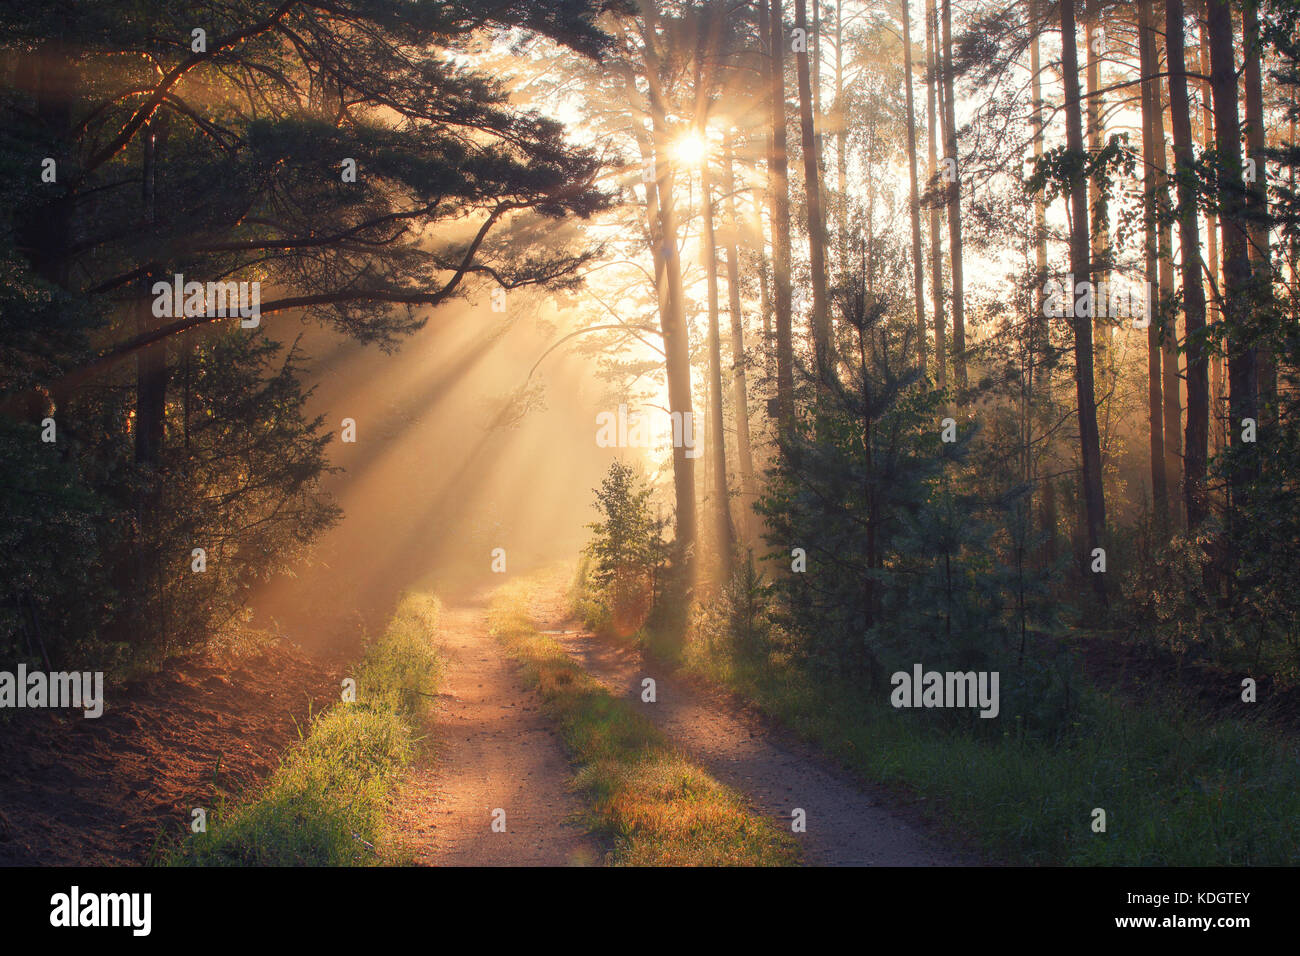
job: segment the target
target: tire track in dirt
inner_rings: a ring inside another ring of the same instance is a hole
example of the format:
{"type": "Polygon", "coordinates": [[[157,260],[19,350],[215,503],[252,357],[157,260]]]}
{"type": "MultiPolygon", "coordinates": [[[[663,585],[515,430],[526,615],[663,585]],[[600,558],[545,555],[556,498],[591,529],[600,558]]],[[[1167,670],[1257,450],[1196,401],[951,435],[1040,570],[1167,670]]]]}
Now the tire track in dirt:
{"type": "Polygon", "coordinates": [[[770,730],[719,692],[712,692],[672,675],[665,666],[646,662],[637,647],[600,638],[574,624],[564,602],[550,591],[534,595],[530,608],[534,622],[616,696],[629,701],[666,733],[684,752],[707,768],[718,780],[747,795],[755,807],[781,827],[790,827],[792,810],[797,807],[806,811],[807,832],[796,835],[807,866],[957,866],[977,863],[965,854],[947,849],[929,835],[887,809],[888,795],[861,787],[789,734],[770,730]],[[648,676],[656,681],[656,703],[641,702],[642,680],[648,676]]]}
{"type": "Polygon", "coordinates": [[[435,640],[443,662],[442,684],[434,714],[425,727],[429,736],[412,770],[398,790],[389,820],[412,863],[439,866],[544,866],[589,865],[600,862],[604,852],[577,819],[585,807],[569,786],[573,771],[559,737],[542,710],[539,695],[525,688],[515,666],[488,631],[486,603],[445,609],[435,640]],[[492,813],[497,807],[505,810],[506,832],[492,832],[492,813]]]}

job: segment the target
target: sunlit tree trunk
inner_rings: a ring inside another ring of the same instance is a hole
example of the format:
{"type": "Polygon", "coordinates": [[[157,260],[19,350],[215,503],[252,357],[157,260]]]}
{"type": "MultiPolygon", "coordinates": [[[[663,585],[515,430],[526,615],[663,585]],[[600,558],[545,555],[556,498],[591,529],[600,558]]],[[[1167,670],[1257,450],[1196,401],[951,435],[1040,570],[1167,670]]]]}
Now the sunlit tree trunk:
{"type": "Polygon", "coordinates": [[[953,358],[956,383],[959,390],[967,388],[967,375],[965,350],[964,297],[960,195],[961,169],[958,157],[954,91],[954,71],[952,57],[951,0],[942,0],[942,44],[946,147],[946,157],[952,160],[953,175],[948,194],[948,218],[951,266],[952,298],[953,358]]]}
{"type": "Polygon", "coordinates": [[[821,66],[821,2],[814,0],[813,5],[813,18],[812,25],[809,35],[809,47],[811,54],[811,78],[812,108],[816,123],[817,132],[818,158],[822,156],[820,146],[822,110],[820,90],[821,66]]]}
{"type": "MultiPolygon", "coordinates": [[[[1158,281],[1160,307],[1152,319],[1159,327],[1162,358],[1162,393],[1164,408],[1164,422],[1163,427],[1167,492],[1171,523],[1181,523],[1182,432],[1181,427],[1181,379],[1178,355],[1178,330],[1177,315],[1173,308],[1174,284],[1170,190],[1165,132],[1165,100],[1163,83],[1157,83],[1152,89],[1154,159],[1157,177],[1157,247],[1159,274],[1158,281]]],[[[1154,36],[1156,72],[1160,73],[1162,43],[1158,31],[1154,36]]]]}
{"type": "MultiPolygon", "coordinates": [[[[941,205],[933,201],[930,205],[929,221],[931,252],[931,281],[934,316],[936,384],[942,389],[947,387],[947,356],[941,238],[941,205]]],[[[937,17],[934,0],[927,0],[926,19],[926,52],[928,151],[929,183],[934,184],[939,173],[936,123],[938,116],[937,96],[938,70],[935,39],[937,28],[937,17]]]]}
{"type": "MultiPolygon", "coordinates": [[[[1219,303],[1221,288],[1220,260],[1218,244],[1218,215],[1207,206],[1206,213],[1206,278],[1210,291],[1208,298],[1207,321],[1211,327],[1222,321],[1222,312],[1219,303]]],[[[1226,447],[1223,365],[1221,352],[1215,346],[1210,359],[1211,381],[1211,399],[1210,431],[1215,453],[1226,447]]],[[[1215,148],[1215,132],[1210,70],[1208,35],[1204,21],[1199,21],[1199,38],[1201,75],[1203,149],[1211,150],[1215,148]]]]}
{"type": "Polygon", "coordinates": [[[740,273],[736,239],[739,229],[734,199],[735,184],[731,135],[729,131],[724,139],[723,168],[723,186],[727,227],[726,255],[731,333],[733,405],[736,427],[737,453],[741,494],[738,527],[741,538],[748,544],[753,542],[753,505],[756,499],[749,416],[744,326],[741,302],[740,273]]]}
{"type": "MultiPolygon", "coordinates": [[[[1098,382],[1098,406],[1103,472],[1111,453],[1111,443],[1115,427],[1112,417],[1119,375],[1118,358],[1110,342],[1117,322],[1108,310],[1099,307],[1094,310],[1094,351],[1098,382]]],[[[1085,38],[1088,53],[1085,77],[1087,88],[1087,138],[1090,151],[1095,155],[1105,146],[1105,124],[1100,72],[1105,37],[1102,28],[1099,0],[1086,0],[1085,38]]],[[[1107,197],[1097,176],[1088,180],[1094,289],[1101,295],[1109,289],[1110,269],[1109,207],[1107,197]]]]}
{"type": "MultiPolygon", "coordinates": [[[[1073,320],[1078,416],[1082,465],[1082,482],[1088,547],[1089,553],[1102,546],[1106,525],[1093,373],[1092,326],[1090,317],[1076,315],[1073,320]]],[[[1068,151],[1077,156],[1083,155],[1084,145],[1074,0],[1060,0],[1063,81],[1065,90],[1065,111],[1068,151]]],[[[1087,182],[1083,176],[1074,176],[1070,191],[1070,256],[1071,270],[1076,282],[1091,280],[1089,221],[1087,209],[1087,182]]],[[[1105,574],[1092,573],[1094,591],[1102,602],[1106,601],[1105,574]]]]}
{"type": "MultiPolygon", "coordinates": [[[[1032,349],[1035,363],[1031,371],[1031,400],[1038,391],[1050,401],[1052,390],[1051,372],[1048,357],[1051,349],[1050,332],[1045,306],[1048,258],[1045,191],[1040,189],[1034,195],[1036,288],[1033,344],[1032,349]]],[[[1031,92],[1033,111],[1032,149],[1035,160],[1040,161],[1044,154],[1044,106],[1042,93],[1040,37],[1036,31],[1030,49],[1031,92]]],[[[1055,501],[1055,481],[1048,478],[1042,489],[1040,526],[1047,539],[1044,546],[1046,563],[1050,566],[1056,561],[1057,515],[1055,501]]]]}
{"type": "MultiPolygon", "coordinates": [[[[762,190],[755,189],[753,196],[755,215],[755,248],[757,260],[763,327],[763,365],[765,380],[769,389],[773,390],[769,397],[775,402],[775,384],[777,380],[777,366],[773,306],[769,277],[770,269],[762,233],[762,211],[768,191],[765,185],[762,190]]],[[[770,156],[770,133],[765,154],[770,156]]]]}
{"type": "MultiPolygon", "coordinates": [[[[1272,295],[1272,275],[1268,208],[1262,80],[1262,64],[1264,52],[1260,42],[1258,0],[1243,0],[1242,5],[1245,119],[1247,126],[1247,148],[1249,158],[1253,161],[1254,181],[1247,184],[1246,205],[1249,222],[1248,249],[1253,268],[1254,281],[1251,300],[1256,311],[1266,312],[1270,306],[1272,295]]],[[[1277,369],[1270,352],[1265,349],[1258,352],[1259,411],[1264,423],[1274,420],[1277,407],[1277,369]]]]}
{"type": "Polygon", "coordinates": [[[753,244],[758,262],[763,328],[764,379],[767,390],[766,402],[769,415],[774,421],[777,416],[778,398],[777,394],[778,380],[777,353],[774,312],[774,296],[769,279],[769,264],[763,232],[763,210],[767,208],[771,238],[776,238],[773,177],[773,168],[775,155],[771,82],[771,67],[770,12],[767,0],[759,0],[755,10],[759,36],[760,61],[757,80],[767,92],[759,98],[766,105],[767,121],[763,126],[761,134],[765,166],[762,186],[755,185],[751,192],[754,214],[754,229],[753,244]]]}
{"type": "MultiPolygon", "coordinates": [[[[1100,63],[1102,59],[1101,47],[1104,41],[1097,0],[1088,0],[1086,8],[1088,12],[1085,34],[1088,53],[1086,72],[1087,96],[1087,138],[1090,151],[1095,155],[1103,148],[1105,137],[1102,95],[1100,91],[1100,63]]],[[[1096,176],[1089,179],[1093,275],[1097,289],[1107,288],[1109,281],[1109,215],[1107,199],[1096,176]]],[[[1103,395],[1111,390],[1116,372],[1109,340],[1114,317],[1103,316],[1100,307],[1094,317],[1094,346],[1103,395]]],[[[1104,398],[1106,419],[1109,423],[1110,399],[1104,398]]]]}
{"type": "MultiPolygon", "coordinates": [[[[818,178],[820,202],[823,219],[824,246],[829,247],[829,227],[827,218],[830,200],[827,182],[825,154],[823,145],[825,122],[821,96],[822,60],[821,43],[823,27],[821,21],[822,0],[813,0],[812,15],[812,25],[810,33],[810,51],[811,55],[810,76],[814,133],[816,147],[814,152],[819,172],[818,178]]],[[[828,251],[827,256],[828,269],[830,259],[828,251]]]]}
{"type": "Polygon", "coordinates": [[[1179,237],[1187,360],[1187,417],[1184,450],[1184,474],[1183,487],[1188,529],[1199,527],[1208,514],[1206,475],[1208,451],[1208,373],[1205,343],[1205,299],[1201,277],[1202,268],[1196,194],[1194,183],[1194,159],[1184,45],[1184,9],[1182,0],[1166,0],[1166,41],[1178,204],[1179,237]]]}
{"type": "Polygon", "coordinates": [[[795,419],[793,388],[793,365],[790,224],[785,108],[784,49],[785,40],[782,13],[782,0],[770,0],[768,30],[770,102],[772,138],[769,160],[769,201],[773,254],[773,291],[775,319],[777,379],[777,418],[781,429],[792,429],[795,419]]]}
{"type": "Polygon", "coordinates": [[[840,270],[847,271],[849,266],[847,170],[848,166],[848,154],[847,139],[849,131],[844,100],[843,27],[843,0],[836,3],[835,33],[836,37],[835,64],[835,101],[837,194],[838,198],[835,211],[838,236],[840,270]]]}
{"type": "Polygon", "coordinates": [[[906,111],[906,126],[910,192],[910,214],[912,230],[913,293],[917,327],[917,355],[920,369],[925,372],[927,364],[927,341],[923,281],[923,262],[919,200],[916,140],[913,93],[912,45],[910,19],[909,0],[902,0],[902,14],[906,111]]]}
{"type": "Polygon", "coordinates": [[[729,506],[729,489],[726,460],[721,371],[720,318],[719,290],[711,174],[707,156],[701,165],[703,232],[703,255],[705,260],[708,307],[708,333],[709,417],[709,444],[712,461],[712,485],[715,539],[718,552],[718,565],[721,581],[728,581],[731,577],[734,542],[729,506]]]}
{"type": "Polygon", "coordinates": [[[1164,444],[1161,347],[1158,316],[1160,312],[1159,269],[1157,227],[1158,195],[1163,186],[1163,178],[1156,164],[1156,150],[1158,99],[1156,88],[1160,83],[1157,75],[1152,0],[1142,0],[1140,9],[1139,38],[1141,84],[1144,212],[1144,242],[1147,307],[1151,320],[1147,328],[1148,350],[1148,404],[1150,465],[1154,516],[1160,538],[1167,538],[1170,526],[1169,503],[1164,444]]]}
{"type": "MultiPolygon", "coordinates": [[[[658,205],[660,260],[657,267],[662,269],[667,309],[660,311],[666,361],[669,410],[683,421],[693,420],[688,332],[685,318],[684,295],[677,245],[678,226],[672,192],[673,172],[669,161],[670,149],[667,109],[660,76],[660,57],[657,51],[657,8],[655,0],[640,0],[643,14],[643,30],[658,205]]],[[[688,579],[693,575],[698,523],[695,493],[694,462],[683,442],[674,442],[673,453],[676,514],[676,541],[688,579]]]]}
{"type": "Polygon", "coordinates": [[[720,66],[724,63],[727,52],[723,30],[726,0],[713,0],[697,45],[695,60],[696,130],[706,147],[700,165],[701,186],[702,248],[706,278],[708,321],[708,392],[709,424],[707,437],[712,461],[706,461],[713,497],[714,540],[717,551],[717,567],[720,582],[729,582],[734,569],[734,532],[730,512],[730,492],[726,454],[722,376],[719,281],[717,264],[716,215],[712,174],[712,157],[708,126],[720,66]]]}
{"type": "MultiPolygon", "coordinates": [[[[822,206],[819,153],[815,130],[810,80],[809,55],[806,45],[796,55],[796,67],[798,80],[806,204],[807,208],[811,275],[813,294],[812,332],[819,389],[824,389],[833,375],[833,357],[827,286],[827,273],[825,251],[825,222],[822,206]]],[[[796,27],[807,31],[806,0],[795,0],[796,27]]]]}

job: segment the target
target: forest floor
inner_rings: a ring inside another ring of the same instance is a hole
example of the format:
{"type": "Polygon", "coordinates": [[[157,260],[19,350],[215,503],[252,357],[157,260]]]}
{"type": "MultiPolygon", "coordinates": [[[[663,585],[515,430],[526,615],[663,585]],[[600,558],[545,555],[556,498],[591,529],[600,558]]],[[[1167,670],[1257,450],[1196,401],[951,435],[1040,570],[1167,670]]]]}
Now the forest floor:
{"type": "MultiPolygon", "coordinates": [[[[239,656],[189,655],[108,695],[104,716],[94,721],[56,711],[19,712],[0,734],[0,865],[139,865],[155,861],[186,832],[192,807],[213,808],[223,796],[237,801],[256,791],[314,715],[338,701],[341,678],[349,672],[346,659],[310,656],[285,642],[239,656]]],[[[598,865],[611,849],[586,830],[591,808],[574,786],[574,769],[554,722],[489,629],[487,595],[445,610],[435,640],[443,671],[437,700],[426,720],[415,763],[398,784],[386,822],[400,862],[428,865],[598,865]],[[493,831],[493,811],[505,810],[506,832],[493,831]]],[[[605,688],[649,719],[681,752],[742,796],[760,814],[788,834],[794,808],[806,811],[807,831],[794,835],[804,863],[815,865],[964,865],[979,861],[935,834],[922,803],[865,787],[822,756],[727,693],[645,659],[634,645],[589,634],[572,621],[560,576],[540,578],[529,591],[534,623],[605,688]],[[656,703],[641,703],[641,680],[656,679],[656,703]]]]}
{"type": "Polygon", "coordinates": [[[399,787],[388,823],[400,848],[401,860],[423,865],[532,866],[590,865],[600,861],[604,853],[578,820],[585,806],[570,787],[572,771],[560,740],[544,713],[537,692],[525,689],[516,668],[488,631],[488,607],[485,601],[445,608],[436,641],[443,672],[440,693],[415,765],[399,787]],[[493,810],[505,810],[505,832],[492,830],[493,810]]]}
{"type": "Polygon", "coordinates": [[[137,865],[151,862],[156,851],[169,847],[187,832],[193,807],[212,809],[223,793],[238,798],[268,776],[309,719],[337,700],[346,665],[340,657],[309,656],[289,644],[277,643],[240,656],[197,654],[169,660],[165,669],[105,691],[105,713],[95,720],[67,710],[16,711],[0,731],[0,865],[137,865]]]}

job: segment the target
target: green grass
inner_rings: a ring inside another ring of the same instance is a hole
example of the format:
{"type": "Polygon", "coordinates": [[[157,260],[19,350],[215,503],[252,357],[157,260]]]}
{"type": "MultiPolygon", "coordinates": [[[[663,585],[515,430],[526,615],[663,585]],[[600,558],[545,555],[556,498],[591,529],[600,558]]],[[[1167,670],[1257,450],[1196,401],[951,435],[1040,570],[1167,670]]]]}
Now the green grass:
{"type": "Polygon", "coordinates": [[[569,657],[557,642],[539,633],[523,607],[520,588],[500,590],[491,611],[492,631],[521,665],[527,683],[540,691],[547,712],[556,720],[565,743],[579,767],[574,784],[590,798],[590,829],[613,844],[609,861],[617,865],[672,866],[778,866],[798,863],[794,839],[754,812],[738,794],[722,785],[678,752],[654,726],[625,702],[616,699],[569,657]]]}
{"type": "Polygon", "coordinates": [[[860,688],[815,685],[796,669],[778,662],[744,661],[693,639],[683,657],[686,669],[736,690],[773,717],[846,762],[865,779],[925,797],[928,805],[992,858],[1017,863],[1083,865],[1295,865],[1300,862],[1300,751],[1295,742],[1261,726],[1229,721],[1210,723],[1156,706],[1121,703],[1094,689],[1085,692],[1072,723],[1055,740],[1038,739],[1009,727],[996,737],[941,725],[913,711],[896,711],[883,700],[866,701],[860,688]],[[1105,809],[1107,832],[1092,833],[1092,810],[1105,809]]]}
{"type": "Polygon", "coordinates": [[[173,865],[284,865],[351,866],[385,862],[386,840],[382,831],[387,798],[398,773],[411,761],[415,725],[436,685],[440,669],[430,641],[441,611],[437,600],[426,596],[406,596],[382,637],[368,647],[356,672],[357,702],[340,702],[311,720],[307,733],[287,752],[281,765],[254,799],[209,813],[207,832],[193,835],[170,856],[173,865]]]}

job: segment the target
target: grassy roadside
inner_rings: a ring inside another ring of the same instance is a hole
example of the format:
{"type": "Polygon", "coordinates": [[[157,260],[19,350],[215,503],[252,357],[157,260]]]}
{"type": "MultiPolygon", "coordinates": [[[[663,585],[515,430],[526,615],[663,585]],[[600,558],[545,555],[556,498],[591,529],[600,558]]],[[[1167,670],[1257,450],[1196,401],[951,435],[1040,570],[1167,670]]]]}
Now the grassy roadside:
{"type": "Polygon", "coordinates": [[[617,700],[568,656],[557,642],[539,633],[525,609],[520,588],[507,588],[498,593],[491,611],[491,630],[521,665],[526,682],[540,691],[547,713],[557,720],[564,742],[578,764],[577,785],[590,796],[592,831],[613,841],[613,864],[666,866],[705,865],[776,866],[798,863],[794,840],[750,809],[742,798],[681,755],[655,727],[624,701],[617,700]]]}
{"type": "Polygon", "coordinates": [[[356,703],[339,703],[313,718],[307,731],[289,751],[262,791],[249,801],[210,810],[206,833],[194,834],[175,851],[168,862],[174,865],[284,865],[349,866],[386,862],[387,841],[381,827],[388,794],[398,773],[412,758],[416,722],[438,682],[438,664],[430,639],[440,617],[440,604],[431,596],[411,595],[404,598],[381,638],[368,647],[355,673],[356,703]]]}
{"type": "Polygon", "coordinates": [[[815,686],[796,669],[772,660],[757,663],[697,639],[688,641],[680,663],[688,671],[733,689],[772,717],[844,761],[865,779],[914,792],[996,858],[1016,863],[1082,865],[1296,865],[1300,860],[1300,757],[1295,744],[1261,727],[1231,721],[1207,722],[1151,706],[1125,705],[1094,689],[1086,692],[1071,726],[1054,739],[1035,738],[1008,727],[997,737],[939,726],[864,697],[860,688],[815,686]],[[1092,832],[1093,808],[1106,810],[1106,833],[1092,832]]]}

